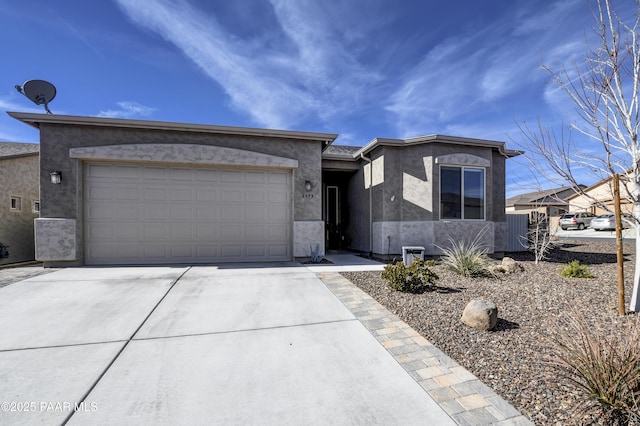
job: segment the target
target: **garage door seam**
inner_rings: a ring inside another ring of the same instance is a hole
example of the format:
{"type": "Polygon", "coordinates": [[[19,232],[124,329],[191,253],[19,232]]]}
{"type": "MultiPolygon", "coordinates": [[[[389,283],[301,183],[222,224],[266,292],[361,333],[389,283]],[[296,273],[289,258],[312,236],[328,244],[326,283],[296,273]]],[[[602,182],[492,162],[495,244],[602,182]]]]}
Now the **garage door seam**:
{"type": "MultiPolygon", "coordinates": [[[[88,391],[83,396],[77,406],[82,406],[86,399],[97,385],[133,339],[134,337],[139,331],[158,307],[168,295],[174,287],[193,266],[189,266],[169,287],[165,293],[155,305],[129,338],[127,339],[122,347],[90,387],[88,391]]],[[[62,423],[62,426],[66,425],[76,412],[72,410],[62,423]]]]}

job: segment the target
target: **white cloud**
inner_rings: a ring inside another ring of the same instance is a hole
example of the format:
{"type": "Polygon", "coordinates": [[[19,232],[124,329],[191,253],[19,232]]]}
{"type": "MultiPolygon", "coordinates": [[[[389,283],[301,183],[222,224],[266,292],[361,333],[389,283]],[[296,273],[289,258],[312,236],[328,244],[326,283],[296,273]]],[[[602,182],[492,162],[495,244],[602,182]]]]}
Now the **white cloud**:
{"type": "Polygon", "coordinates": [[[6,96],[0,95],[0,110],[9,111],[15,111],[35,113],[43,113],[45,112],[43,107],[37,107],[27,98],[20,99],[16,96],[6,96]]]}
{"type": "Polygon", "coordinates": [[[124,101],[116,103],[121,108],[115,109],[102,110],[98,115],[99,117],[120,118],[147,117],[152,115],[156,110],[156,108],[148,107],[132,101],[124,101]]]}
{"type": "MultiPolygon", "coordinates": [[[[584,33],[580,26],[572,27],[565,22],[579,4],[574,0],[560,2],[548,8],[517,10],[506,13],[488,26],[462,33],[443,41],[431,49],[414,68],[408,72],[386,106],[387,110],[394,114],[399,132],[404,135],[423,133],[427,129],[431,132],[441,132],[455,122],[471,125],[468,120],[468,116],[481,116],[494,103],[517,98],[522,91],[530,91],[531,87],[539,87],[542,97],[544,82],[550,77],[539,68],[545,58],[553,60],[563,54],[566,60],[568,52],[554,46],[558,43],[574,54],[577,47],[575,39],[584,33]],[[550,51],[550,58],[543,57],[550,51]]],[[[542,110],[544,105],[531,106],[542,110]]],[[[584,51],[584,40],[581,47],[584,51]]]]}
{"type": "Polygon", "coordinates": [[[278,27],[273,32],[281,31],[284,37],[272,37],[267,40],[254,39],[246,40],[225,30],[213,17],[183,1],[173,2],[158,0],[117,0],[119,5],[134,23],[153,31],[178,48],[206,74],[220,85],[230,98],[232,106],[249,114],[256,122],[268,127],[288,128],[310,116],[326,120],[352,108],[359,100],[364,87],[378,77],[359,64],[336,38],[325,17],[325,8],[314,2],[289,2],[276,0],[272,2],[278,27]]]}

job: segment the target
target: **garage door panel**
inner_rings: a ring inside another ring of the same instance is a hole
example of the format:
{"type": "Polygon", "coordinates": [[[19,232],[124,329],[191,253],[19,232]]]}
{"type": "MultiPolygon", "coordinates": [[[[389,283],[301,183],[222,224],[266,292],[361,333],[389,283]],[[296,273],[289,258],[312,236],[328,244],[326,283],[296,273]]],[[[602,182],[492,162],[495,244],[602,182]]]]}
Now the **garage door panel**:
{"type": "Polygon", "coordinates": [[[173,221],[181,221],[192,222],[194,218],[194,208],[190,205],[180,205],[176,206],[172,206],[170,209],[170,219],[173,221]]]}
{"type": "Polygon", "coordinates": [[[110,196],[116,200],[129,201],[133,202],[140,199],[140,193],[139,188],[135,187],[118,187],[107,193],[102,197],[104,199],[109,193],[113,194],[110,196]]]}
{"type": "Polygon", "coordinates": [[[268,195],[268,202],[271,203],[288,203],[289,201],[288,192],[282,191],[270,191],[268,195]]]}
{"type": "Polygon", "coordinates": [[[169,229],[170,227],[170,238],[177,241],[186,241],[193,240],[195,236],[194,229],[195,225],[191,223],[186,223],[182,224],[170,224],[169,229]]]}
{"type": "Polygon", "coordinates": [[[269,256],[274,257],[286,256],[289,251],[289,247],[286,245],[270,245],[269,248],[269,256]]]}
{"type": "Polygon", "coordinates": [[[196,181],[210,182],[214,182],[218,180],[218,171],[214,170],[196,170],[195,173],[195,177],[196,181]]]}
{"type": "Polygon", "coordinates": [[[268,178],[268,182],[271,184],[279,184],[284,185],[288,184],[289,180],[289,173],[281,172],[276,172],[274,173],[269,173],[268,178]]]}
{"type": "Polygon", "coordinates": [[[171,239],[170,228],[168,224],[162,223],[145,223],[143,226],[143,234],[139,241],[155,242],[160,243],[164,242],[171,239]]]}
{"type": "Polygon", "coordinates": [[[169,247],[170,252],[169,254],[172,259],[177,260],[189,260],[194,258],[194,248],[190,245],[173,245],[169,247]]]}
{"type": "Polygon", "coordinates": [[[189,169],[170,169],[170,179],[174,181],[179,180],[187,181],[191,181],[193,178],[193,170],[189,169]]]}
{"type": "Polygon", "coordinates": [[[219,218],[219,207],[214,205],[203,207],[198,207],[196,210],[196,222],[216,222],[219,218]]]}
{"type": "Polygon", "coordinates": [[[89,206],[89,208],[85,210],[85,219],[90,221],[95,220],[110,220],[115,217],[116,212],[116,208],[113,204],[109,203],[94,203],[93,205],[89,206]]]}
{"type": "Polygon", "coordinates": [[[271,205],[266,211],[267,215],[266,220],[272,223],[279,223],[284,222],[288,220],[290,214],[290,210],[283,206],[271,205]]]}
{"type": "Polygon", "coordinates": [[[146,180],[154,181],[159,181],[166,180],[167,176],[166,177],[167,169],[164,168],[146,167],[141,168],[142,172],[142,177],[146,180]]]}
{"type": "Polygon", "coordinates": [[[243,239],[242,228],[243,230],[243,225],[239,224],[228,224],[220,229],[220,239],[224,241],[239,241],[243,239]]]}
{"type": "Polygon", "coordinates": [[[111,233],[112,235],[113,229],[113,225],[109,224],[102,224],[98,225],[88,226],[86,229],[86,237],[93,240],[108,239],[112,238],[111,233]]]}
{"type": "Polygon", "coordinates": [[[239,259],[243,257],[243,247],[240,245],[221,245],[219,250],[220,258],[224,260],[235,259],[239,259]]]}
{"type": "Polygon", "coordinates": [[[115,214],[115,218],[118,220],[127,220],[140,221],[142,215],[140,210],[141,210],[137,204],[129,203],[123,203],[113,209],[115,214]]]}
{"type": "Polygon", "coordinates": [[[261,258],[265,257],[267,253],[267,248],[263,245],[248,245],[246,248],[246,256],[252,258],[260,257],[261,258]]]}
{"type": "Polygon", "coordinates": [[[117,241],[140,241],[143,237],[143,232],[141,227],[136,223],[112,223],[112,231],[111,238],[117,241]]]}
{"type": "Polygon", "coordinates": [[[170,201],[175,202],[179,202],[181,201],[186,202],[190,202],[193,198],[193,190],[189,187],[176,187],[169,190],[168,196],[170,201]]]}
{"type": "Polygon", "coordinates": [[[222,205],[219,207],[220,217],[221,222],[231,223],[244,222],[244,217],[243,206],[239,205],[222,205]]]}
{"type": "Polygon", "coordinates": [[[258,172],[257,171],[253,172],[247,172],[245,176],[245,182],[250,183],[256,183],[263,184],[267,181],[266,178],[266,173],[262,172],[258,172]]]}
{"type": "Polygon", "coordinates": [[[223,170],[224,171],[220,171],[220,175],[219,177],[221,182],[232,183],[242,183],[243,181],[243,174],[241,171],[237,171],[223,170]]]}
{"type": "Polygon", "coordinates": [[[120,264],[199,263],[291,260],[291,173],[279,171],[171,168],[152,166],[87,164],[85,168],[85,249],[87,264],[120,264]]]}
{"type": "Polygon", "coordinates": [[[204,202],[208,202],[217,201],[217,192],[215,189],[211,188],[203,188],[197,190],[196,199],[197,201],[204,202]]]}
{"type": "Polygon", "coordinates": [[[160,188],[148,187],[144,189],[144,193],[143,200],[146,201],[167,201],[167,192],[165,188],[160,188]]]}
{"type": "Polygon", "coordinates": [[[266,218],[265,211],[261,209],[261,207],[256,205],[252,205],[247,207],[245,211],[245,218],[248,223],[264,223],[266,218]]]}
{"type": "Polygon", "coordinates": [[[277,240],[284,241],[288,238],[289,232],[289,228],[284,225],[270,225],[268,228],[268,240],[277,240]]]}
{"type": "Polygon", "coordinates": [[[267,230],[265,226],[261,225],[245,225],[245,235],[247,240],[254,241],[268,241],[267,236],[267,230]]]}
{"type": "Polygon", "coordinates": [[[248,203],[264,203],[265,201],[265,195],[264,191],[254,191],[250,190],[245,192],[245,199],[244,201],[248,203]]]}
{"type": "Polygon", "coordinates": [[[243,201],[243,193],[240,191],[236,189],[225,189],[220,191],[220,201],[225,203],[232,202],[238,203],[243,201]]]}

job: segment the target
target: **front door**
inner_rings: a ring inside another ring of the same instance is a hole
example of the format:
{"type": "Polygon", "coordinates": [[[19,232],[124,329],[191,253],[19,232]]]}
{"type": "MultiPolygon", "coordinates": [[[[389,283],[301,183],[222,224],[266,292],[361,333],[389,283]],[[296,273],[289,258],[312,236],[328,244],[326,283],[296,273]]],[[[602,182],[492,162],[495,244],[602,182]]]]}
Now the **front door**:
{"type": "Polygon", "coordinates": [[[340,248],[342,235],[341,230],[340,215],[339,190],[339,186],[326,186],[326,200],[325,205],[326,209],[325,213],[326,231],[326,248],[330,250],[336,250],[340,248]]]}

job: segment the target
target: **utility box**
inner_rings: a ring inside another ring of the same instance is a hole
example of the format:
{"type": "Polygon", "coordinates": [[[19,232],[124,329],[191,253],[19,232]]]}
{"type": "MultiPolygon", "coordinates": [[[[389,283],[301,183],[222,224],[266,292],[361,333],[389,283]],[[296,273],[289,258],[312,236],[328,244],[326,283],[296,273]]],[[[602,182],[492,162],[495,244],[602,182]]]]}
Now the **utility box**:
{"type": "Polygon", "coordinates": [[[424,256],[425,248],[416,246],[402,246],[402,253],[403,263],[406,265],[410,265],[416,259],[424,260],[424,256]]]}

